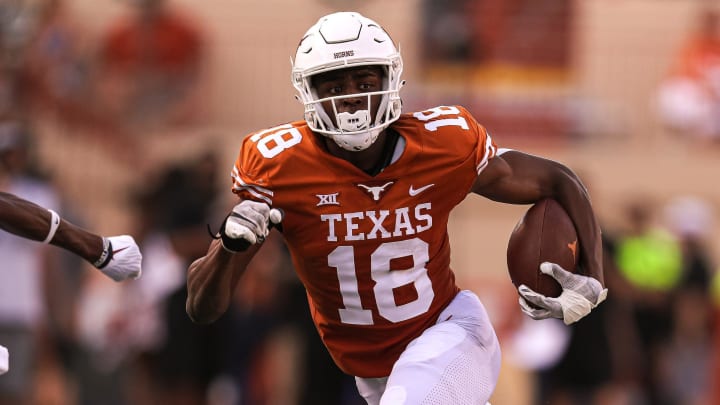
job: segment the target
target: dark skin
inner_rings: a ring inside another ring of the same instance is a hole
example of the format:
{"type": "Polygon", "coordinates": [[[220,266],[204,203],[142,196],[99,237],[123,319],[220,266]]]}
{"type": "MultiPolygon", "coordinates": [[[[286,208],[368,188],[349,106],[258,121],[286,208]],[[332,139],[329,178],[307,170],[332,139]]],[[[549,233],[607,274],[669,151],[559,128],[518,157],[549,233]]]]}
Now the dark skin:
{"type": "MultiPolygon", "coordinates": [[[[359,94],[381,90],[384,75],[382,67],[371,66],[361,68],[337,70],[317,75],[313,83],[319,97],[323,98],[348,94],[359,94]]],[[[345,159],[366,172],[373,168],[384,155],[387,137],[381,134],[376,141],[366,149],[361,151],[349,151],[340,147],[330,138],[322,136],[318,137],[331,155],[345,159]]],[[[346,112],[353,113],[359,110],[368,109],[368,100],[366,96],[340,99],[336,104],[338,113],[346,112]]],[[[372,103],[369,107],[371,118],[375,116],[381,101],[380,97],[372,97],[372,103]]],[[[333,111],[332,102],[326,101],[323,105],[324,111],[333,111]]],[[[335,124],[335,114],[329,114],[335,124]]]]}
{"type": "MultiPolygon", "coordinates": [[[[477,178],[472,188],[472,192],[498,202],[513,204],[530,204],[545,198],[553,198],[563,206],[575,224],[578,233],[581,252],[581,267],[586,275],[594,278],[604,284],[602,268],[602,248],[599,225],[593,213],[587,191],[577,176],[568,168],[560,163],[515,151],[509,151],[492,159],[477,178]]],[[[192,263],[188,272],[188,298],[186,308],[191,320],[200,323],[210,323],[217,319],[227,310],[237,283],[260,246],[254,245],[246,251],[233,254],[226,251],[218,239],[211,243],[208,254],[192,263]]],[[[382,90],[383,69],[378,67],[360,67],[338,70],[318,75],[312,83],[320,98],[377,91],[382,90]]],[[[376,166],[385,157],[387,144],[387,131],[383,131],[374,144],[362,151],[352,152],[341,148],[329,138],[317,135],[329,154],[346,160],[365,171],[376,166]]],[[[379,97],[374,97],[369,108],[367,98],[362,96],[343,99],[335,104],[339,112],[352,112],[370,108],[373,117],[380,103],[379,97]]],[[[322,105],[326,111],[332,111],[332,105],[327,102],[322,105]]]]}
{"type": "MultiPolygon", "coordinates": [[[[52,217],[48,210],[31,202],[6,192],[0,192],[0,229],[21,237],[37,241],[43,241],[48,234],[52,217]]],[[[102,237],[81,228],[61,218],[59,226],[50,244],[63,248],[79,256],[92,263],[98,260],[103,250],[103,242],[102,237]]]]}

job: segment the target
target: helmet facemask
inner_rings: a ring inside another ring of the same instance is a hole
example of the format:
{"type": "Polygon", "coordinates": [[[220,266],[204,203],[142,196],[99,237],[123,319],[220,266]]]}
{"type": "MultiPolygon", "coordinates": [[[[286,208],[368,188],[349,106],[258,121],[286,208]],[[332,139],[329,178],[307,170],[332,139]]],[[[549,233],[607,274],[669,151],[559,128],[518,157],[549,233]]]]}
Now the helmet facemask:
{"type": "Polygon", "coordinates": [[[401,102],[399,91],[401,87],[402,59],[387,33],[374,22],[355,13],[335,13],[320,19],[318,23],[310,29],[299,45],[293,68],[293,84],[299,94],[299,99],[303,103],[305,120],[313,131],[333,139],[343,149],[354,151],[364,150],[372,144],[383,130],[400,117],[401,111],[401,102]],[[335,70],[363,66],[381,66],[384,74],[382,90],[373,92],[319,98],[312,84],[312,79],[314,75],[335,70]],[[380,105],[372,118],[370,110],[359,110],[354,113],[338,112],[338,103],[344,99],[366,97],[369,108],[374,97],[380,97],[380,105]],[[323,104],[331,107],[327,112],[323,104]]]}

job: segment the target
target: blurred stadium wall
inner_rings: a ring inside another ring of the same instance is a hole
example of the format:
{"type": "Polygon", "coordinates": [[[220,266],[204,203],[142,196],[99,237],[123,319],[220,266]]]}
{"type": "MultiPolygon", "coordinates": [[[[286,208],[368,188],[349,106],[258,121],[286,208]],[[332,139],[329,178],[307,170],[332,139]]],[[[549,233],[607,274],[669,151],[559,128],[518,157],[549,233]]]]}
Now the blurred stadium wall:
{"type": "MultiPolygon", "coordinates": [[[[209,39],[204,83],[209,107],[204,125],[173,130],[190,136],[148,133],[137,135],[145,141],[150,162],[146,162],[143,171],[171,159],[180,158],[210,138],[221,143],[228,171],[234,159],[241,136],[250,131],[302,117],[289,80],[290,58],[303,31],[322,14],[352,8],[380,21],[391,33],[403,52],[407,84],[403,94],[409,109],[456,102],[471,103],[478,101],[508,100],[509,110],[525,108],[524,99],[558,104],[574,121],[566,133],[535,136],[537,127],[516,128],[507,133],[486,123],[498,144],[562,160],[583,175],[589,184],[597,208],[605,223],[612,224],[625,200],[644,194],[660,201],[679,194],[692,194],[708,199],[716,209],[720,204],[720,190],[708,180],[720,174],[719,151],[696,147],[661,130],[652,107],[654,89],[673,58],[673,53],[691,28],[700,1],[616,0],[569,1],[572,15],[565,26],[569,33],[569,60],[564,70],[548,73],[547,69],[506,69],[496,66],[466,64],[459,69],[451,65],[429,68],[423,57],[427,43],[423,41],[423,8],[428,2],[417,0],[378,1],[328,0],[307,1],[275,0],[218,1],[200,3],[187,0],[169,0],[168,4],[191,12],[209,39]]],[[[506,207],[472,198],[457,211],[452,225],[457,271],[504,273],[504,241],[524,207],[506,207]],[[473,245],[489,248],[488,260],[481,270],[472,261],[473,245]]],[[[99,37],[110,20],[127,11],[126,1],[67,0],[68,13],[81,24],[88,38],[99,37]]],[[[67,187],[80,190],[79,173],[85,172],[72,153],[61,155],[47,153],[47,159],[55,162],[60,179],[67,187]]],[[[116,187],[128,186],[138,174],[124,170],[122,164],[103,159],[102,170],[115,171],[116,187]]],[[[497,118],[474,110],[481,123],[497,122],[497,118]]],[[[92,196],[84,195],[78,204],[92,204],[92,196]]],[[[719,242],[712,244],[718,258],[719,242]]]]}

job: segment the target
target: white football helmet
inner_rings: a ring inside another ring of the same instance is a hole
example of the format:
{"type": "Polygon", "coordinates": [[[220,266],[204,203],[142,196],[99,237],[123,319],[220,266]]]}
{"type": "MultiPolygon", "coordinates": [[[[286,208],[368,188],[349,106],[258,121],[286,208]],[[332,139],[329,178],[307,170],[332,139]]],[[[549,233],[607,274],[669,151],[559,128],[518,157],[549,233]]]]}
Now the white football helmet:
{"type": "Polygon", "coordinates": [[[379,24],[355,12],[339,12],[324,16],[306,32],[297,49],[295,58],[292,62],[292,82],[299,94],[299,99],[304,105],[304,118],[312,130],[332,139],[342,148],[352,151],[364,150],[371,145],[385,128],[398,119],[401,113],[401,102],[399,91],[402,85],[401,76],[403,64],[400,54],[391,38],[379,24]],[[361,97],[368,97],[368,106],[371,96],[381,96],[380,106],[374,118],[370,116],[370,110],[361,110],[351,114],[347,112],[337,113],[336,102],[340,99],[358,97],[358,94],[330,97],[320,100],[311,84],[311,76],[333,70],[352,67],[373,66],[383,66],[385,73],[382,91],[362,93],[361,97]],[[325,111],[321,104],[325,101],[332,101],[333,111],[325,111]],[[334,114],[336,126],[328,114],[334,114]]]}

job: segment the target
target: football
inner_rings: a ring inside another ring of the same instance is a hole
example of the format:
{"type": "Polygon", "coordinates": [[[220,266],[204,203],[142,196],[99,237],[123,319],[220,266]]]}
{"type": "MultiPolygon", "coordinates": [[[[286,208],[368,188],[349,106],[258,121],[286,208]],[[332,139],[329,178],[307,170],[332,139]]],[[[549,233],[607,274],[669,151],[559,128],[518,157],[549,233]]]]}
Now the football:
{"type": "Polygon", "coordinates": [[[567,271],[576,272],[579,253],[579,245],[576,230],[570,218],[563,208],[555,200],[546,199],[538,202],[529,208],[517,224],[511,233],[507,248],[507,265],[510,278],[516,288],[523,284],[535,291],[549,297],[556,297],[560,295],[562,289],[555,279],[540,272],[539,265],[545,261],[557,263],[567,271]]]}

